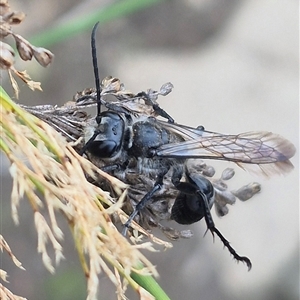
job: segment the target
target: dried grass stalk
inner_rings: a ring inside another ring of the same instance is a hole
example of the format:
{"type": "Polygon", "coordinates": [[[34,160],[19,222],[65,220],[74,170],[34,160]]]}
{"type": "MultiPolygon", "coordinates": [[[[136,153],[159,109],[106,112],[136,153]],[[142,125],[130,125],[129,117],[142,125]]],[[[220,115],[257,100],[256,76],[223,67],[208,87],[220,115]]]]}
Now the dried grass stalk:
{"type": "MultiPolygon", "coordinates": [[[[11,258],[14,264],[19,268],[23,270],[25,270],[21,263],[16,257],[13,253],[8,244],[2,235],[0,235],[0,248],[1,252],[6,251],[11,258]]],[[[9,290],[4,286],[0,283],[0,299],[7,300],[22,300],[27,299],[16,295],[15,295],[9,290]]],[[[8,277],[7,272],[1,269],[0,270],[0,277],[3,281],[8,282],[7,277],[8,277]]]]}
{"type": "Polygon", "coordinates": [[[26,195],[34,213],[34,220],[38,236],[38,252],[41,253],[44,265],[51,273],[55,272],[55,267],[47,251],[47,242],[54,249],[56,265],[63,257],[63,251],[60,242],[63,238],[63,234],[56,221],[56,215],[59,211],[66,219],[72,232],[81,263],[87,279],[87,299],[96,299],[99,272],[104,271],[117,288],[118,298],[125,299],[125,291],[128,283],[140,294],[141,299],[150,299],[146,292],[131,277],[132,272],[143,274],[157,275],[155,268],[139,250],[139,248],[153,249],[151,243],[143,243],[138,245],[133,245],[120,234],[111,220],[111,213],[117,213],[121,216],[126,217],[125,213],[121,210],[117,199],[112,199],[109,194],[87,181],[85,176],[89,176],[97,180],[107,180],[122,199],[126,196],[127,186],[122,182],[100,170],[91,163],[77,154],[61,135],[48,125],[25,111],[8,98],[2,89],[1,94],[1,128],[0,147],[11,162],[10,172],[13,178],[12,204],[12,218],[18,225],[18,206],[22,198],[26,195]],[[45,218],[46,208],[50,217],[48,223],[45,218]],[[121,282],[120,277],[125,278],[125,284],[121,282]],[[104,205],[109,208],[110,215],[104,205]]]}

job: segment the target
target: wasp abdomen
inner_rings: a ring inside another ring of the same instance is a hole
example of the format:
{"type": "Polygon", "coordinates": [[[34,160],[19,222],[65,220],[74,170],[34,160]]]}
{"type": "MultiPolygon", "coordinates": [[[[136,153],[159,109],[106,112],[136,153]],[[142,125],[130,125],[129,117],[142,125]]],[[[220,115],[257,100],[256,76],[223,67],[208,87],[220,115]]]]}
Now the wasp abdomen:
{"type": "Polygon", "coordinates": [[[190,174],[186,173],[186,180],[189,182],[181,182],[177,184],[176,183],[177,187],[180,191],[179,195],[176,198],[171,211],[171,218],[175,220],[178,224],[191,224],[197,222],[203,218],[207,214],[206,209],[205,202],[206,200],[210,210],[212,208],[214,201],[214,189],[211,183],[207,179],[202,176],[198,174],[190,174]]]}

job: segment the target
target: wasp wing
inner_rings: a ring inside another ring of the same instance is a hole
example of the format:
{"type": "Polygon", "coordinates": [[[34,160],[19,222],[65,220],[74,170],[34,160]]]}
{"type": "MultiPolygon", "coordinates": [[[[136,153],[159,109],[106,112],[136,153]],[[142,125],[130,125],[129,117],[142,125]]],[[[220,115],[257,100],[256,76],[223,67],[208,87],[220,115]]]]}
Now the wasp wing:
{"type": "Polygon", "coordinates": [[[196,129],[182,125],[175,124],[159,121],[163,127],[167,129],[171,132],[182,137],[184,141],[177,143],[165,144],[158,148],[155,155],[159,157],[180,158],[191,158],[214,159],[230,161],[234,162],[240,165],[244,163],[249,164],[256,164],[260,166],[267,164],[272,164],[271,166],[261,167],[265,173],[284,173],[289,171],[294,167],[289,160],[295,153],[295,148],[293,144],[284,138],[276,134],[269,132],[249,132],[236,135],[227,135],[206,131],[200,128],[196,129]]]}
{"type": "Polygon", "coordinates": [[[67,102],[64,106],[60,107],[53,105],[43,105],[31,106],[19,105],[24,109],[30,113],[48,124],[52,127],[58,132],[62,133],[66,137],[68,141],[75,141],[82,136],[88,120],[90,119],[88,114],[83,110],[72,102],[67,102]]]}

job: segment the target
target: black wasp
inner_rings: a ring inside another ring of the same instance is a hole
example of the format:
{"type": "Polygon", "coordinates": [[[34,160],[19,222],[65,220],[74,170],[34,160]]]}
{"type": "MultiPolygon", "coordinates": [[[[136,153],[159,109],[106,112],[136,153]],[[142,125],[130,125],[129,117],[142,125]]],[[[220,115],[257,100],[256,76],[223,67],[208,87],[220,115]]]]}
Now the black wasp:
{"type": "MultiPolygon", "coordinates": [[[[164,187],[165,181],[178,191],[171,212],[171,218],[181,224],[191,224],[204,218],[208,229],[212,234],[216,234],[236,260],[244,262],[251,268],[251,261],[246,257],[238,255],[229,243],[215,226],[210,211],[214,203],[215,191],[210,181],[194,170],[190,163],[190,159],[215,159],[235,162],[239,165],[246,164],[256,164],[266,173],[275,172],[282,173],[288,171],[293,167],[289,160],[295,153],[295,147],[287,140],[275,134],[268,132],[253,132],[234,135],[226,135],[207,131],[201,126],[194,128],[178,124],[156,103],[157,92],[141,92],[129,100],[114,102],[107,102],[103,99],[98,72],[95,42],[95,33],[98,23],[93,28],[91,40],[93,63],[96,86],[97,115],[93,124],[85,134],[85,144],[81,150],[81,154],[90,154],[101,159],[104,163],[103,169],[120,179],[124,179],[124,175],[129,169],[139,175],[152,177],[152,186],[149,185],[124,226],[123,234],[125,235],[132,221],[153,199],[164,187]],[[101,105],[105,106],[107,111],[101,111],[101,105]],[[142,104],[135,100],[144,100],[142,104]],[[167,120],[161,120],[159,116],[167,120]]],[[[164,95],[168,94],[171,88],[170,84],[163,87],[160,93],[164,95]]]]}

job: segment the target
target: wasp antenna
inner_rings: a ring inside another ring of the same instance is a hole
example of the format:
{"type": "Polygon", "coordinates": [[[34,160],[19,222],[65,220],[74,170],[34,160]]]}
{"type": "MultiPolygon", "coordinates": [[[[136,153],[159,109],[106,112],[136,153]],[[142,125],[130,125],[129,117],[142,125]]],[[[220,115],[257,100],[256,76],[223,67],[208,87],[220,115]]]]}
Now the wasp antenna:
{"type": "Polygon", "coordinates": [[[99,75],[98,69],[97,56],[96,47],[95,36],[96,30],[99,24],[99,22],[98,22],[94,25],[91,36],[91,41],[92,57],[94,74],[96,87],[97,97],[97,111],[96,122],[99,123],[100,123],[101,103],[101,91],[99,75]]]}

